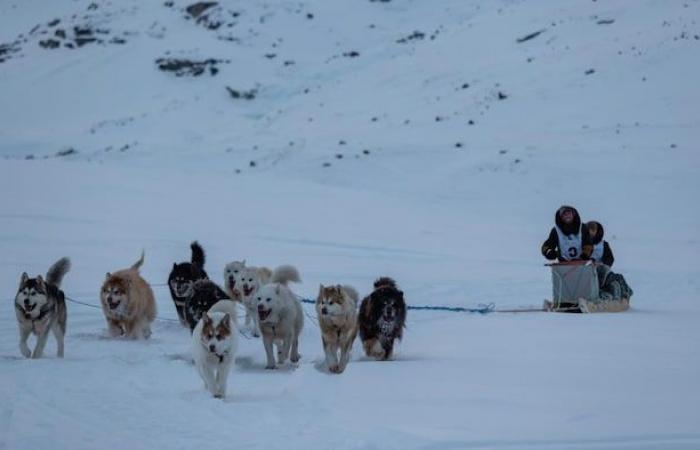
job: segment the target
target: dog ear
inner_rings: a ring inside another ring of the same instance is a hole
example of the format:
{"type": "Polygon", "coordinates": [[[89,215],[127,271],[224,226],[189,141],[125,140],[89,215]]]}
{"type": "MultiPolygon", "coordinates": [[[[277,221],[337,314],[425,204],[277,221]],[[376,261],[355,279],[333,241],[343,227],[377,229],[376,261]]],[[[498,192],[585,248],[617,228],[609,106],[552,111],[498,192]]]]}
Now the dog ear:
{"type": "Polygon", "coordinates": [[[43,286],[45,283],[41,275],[38,275],[36,279],[37,283],[39,286],[43,286]]]}
{"type": "Polygon", "coordinates": [[[212,321],[212,320],[205,310],[202,314],[201,319],[202,319],[204,323],[211,323],[212,321]]]}
{"type": "Polygon", "coordinates": [[[106,276],[105,278],[108,279],[111,277],[111,273],[109,271],[108,273],[107,271],[106,276]]]}
{"type": "Polygon", "coordinates": [[[324,288],[323,284],[320,284],[319,287],[319,291],[317,299],[320,301],[323,297],[324,288]]]}
{"type": "Polygon", "coordinates": [[[226,313],[222,319],[221,323],[220,321],[220,326],[224,328],[224,330],[229,331],[231,331],[231,325],[232,321],[229,313],[226,313]]]}
{"type": "Polygon", "coordinates": [[[20,288],[27,282],[29,278],[27,273],[25,272],[23,272],[21,276],[20,284],[20,288]]]}
{"type": "Polygon", "coordinates": [[[173,263],[173,269],[174,271],[177,267],[177,263],[173,263]]]}

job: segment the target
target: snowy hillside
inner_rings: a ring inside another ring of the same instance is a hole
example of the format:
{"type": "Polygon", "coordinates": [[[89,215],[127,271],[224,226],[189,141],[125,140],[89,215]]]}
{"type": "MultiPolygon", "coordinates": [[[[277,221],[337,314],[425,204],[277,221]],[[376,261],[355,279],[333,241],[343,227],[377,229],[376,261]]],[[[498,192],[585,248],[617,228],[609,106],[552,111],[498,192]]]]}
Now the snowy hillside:
{"type": "Polygon", "coordinates": [[[3,0],[0,4],[0,337],[0,449],[245,448],[700,449],[700,272],[696,260],[700,250],[700,148],[700,1],[392,0],[224,1],[210,5],[179,1],[3,0]],[[302,297],[314,298],[320,283],[348,283],[365,296],[378,275],[394,276],[412,305],[474,306],[492,302],[499,308],[538,307],[551,293],[550,276],[538,251],[561,204],[575,204],[584,218],[602,221],[616,258],[615,268],[627,277],[635,292],[630,312],[608,315],[504,314],[481,315],[412,311],[394,362],[368,361],[357,341],[347,371],[341,375],[327,374],[314,310],[307,304],[299,367],[266,372],[262,342],[243,338],[225,402],[214,400],[205,391],[190,359],[189,332],[180,327],[165,283],[173,262],[189,260],[189,242],[198,240],[207,252],[206,270],[220,283],[224,264],[237,258],[268,267],[291,262],[299,268],[303,282],[292,287],[302,297]],[[69,297],[95,306],[105,273],[131,265],[145,248],[144,277],[154,285],[159,312],[152,339],[142,342],[107,339],[101,310],[69,302],[65,360],[55,359],[55,341],[50,337],[45,360],[24,360],[19,352],[13,301],[21,273],[43,274],[58,257],[69,256],[74,264],[62,286],[69,297]]]}

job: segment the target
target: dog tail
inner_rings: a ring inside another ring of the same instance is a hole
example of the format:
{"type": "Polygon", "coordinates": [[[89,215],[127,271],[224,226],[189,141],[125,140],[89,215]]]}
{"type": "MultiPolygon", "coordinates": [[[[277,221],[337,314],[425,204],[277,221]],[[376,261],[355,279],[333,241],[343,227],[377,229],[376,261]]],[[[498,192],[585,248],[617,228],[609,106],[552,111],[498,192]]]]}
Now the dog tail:
{"type": "Polygon", "coordinates": [[[140,259],[135,262],[131,267],[131,269],[137,270],[144,264],[145,253],[143,249],[141,253],[140,259]]]}
{"type": "Polygon", "coordinates": [[[286,286],[290,282],[301,282],[300,276],[298,270],[294,266],[288,265],[283,265],[276,268],[273,273],[270,281],[273,283],[280,283],[286,286]]]}
{"type": "Polygon", "coordinates": [[[209,307],[208,313],[220,312],[225,314],[228,313],[235,323],[237,316],[236,304],[234,301],[227,299],[223,299],[214,304],[210,309],[209,307]]]}
{"type": "Polygon", "coordinates": [[[374,284],[374,289],[378,289],[382,287],[386,287],[397,288],[396,283],[392,278],[388,277],[381,277],[375,281],[374,284]]]}
{"type": "Polygon", "coordinates": [[[191,243],[191,253],[192,251],[191,259],[191,263],[196,266],[200,269],[203,269],[205,264],[205,253],[203,249],[200,244],[196,241],[191,243]]]}
{"type": "Polygon", "coordinates": [[[53,264],[49,269],[46,276],[46,283],[59,287],[65,274],[70,270],[71,264],[69,258],[63,257],[53,264]]]}
{"type": "Polygon", "coordinates": [[[355,303],[356,305],[359,301],[359,295],[355,288],[351,286],[347,285],[343,285],[342,287],[348,295],[355,303]]]}

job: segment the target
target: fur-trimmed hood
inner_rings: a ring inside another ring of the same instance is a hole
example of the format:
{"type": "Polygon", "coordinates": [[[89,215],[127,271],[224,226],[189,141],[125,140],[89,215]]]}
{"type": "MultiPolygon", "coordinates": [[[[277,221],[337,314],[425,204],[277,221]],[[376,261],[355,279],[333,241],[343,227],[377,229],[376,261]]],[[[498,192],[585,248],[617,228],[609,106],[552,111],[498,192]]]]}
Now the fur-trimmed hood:
{"type": "Polygon", "coordinates": [[[591,235],[589,230],[589,235],[592,245],[596,245],[603,241],[604,235],[604,229],[602,224],[596,221],[588,221],[585,225],[588,230],[590,224],[594,224],[596,228],[596,232],[595,235],[591,235]]]}
{"type": "Polygon", "coordinates": [[[555,222],[557,226],[563,233],[567,235],[578,234],[581,228],[581,221],[580,216],[578,212],[573,206],[563,205],[556,211],[555,216],[555,222]],[[567,209],[573,210],[574,220],[569,224],[565,224],[562,219],[562,213],[567,209]]]}

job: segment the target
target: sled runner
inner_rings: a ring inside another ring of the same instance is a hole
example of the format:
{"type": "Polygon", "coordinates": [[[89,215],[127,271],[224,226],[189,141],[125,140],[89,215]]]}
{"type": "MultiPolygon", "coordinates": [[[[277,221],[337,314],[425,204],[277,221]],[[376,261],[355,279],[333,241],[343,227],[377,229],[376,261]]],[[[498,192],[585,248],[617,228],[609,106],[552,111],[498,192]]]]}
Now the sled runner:
{"type": "Polygon", "coordinates": [[[601,295],[598,265],[591,261],[568,261],[546,264],[551,268],[553,293],[552,300],[545,300],[543,307],[546,311],[557,312],[587,313],[604,312],[620,312],[629,309],[629,297],[611,298],[607,295],[601,295]]]}

